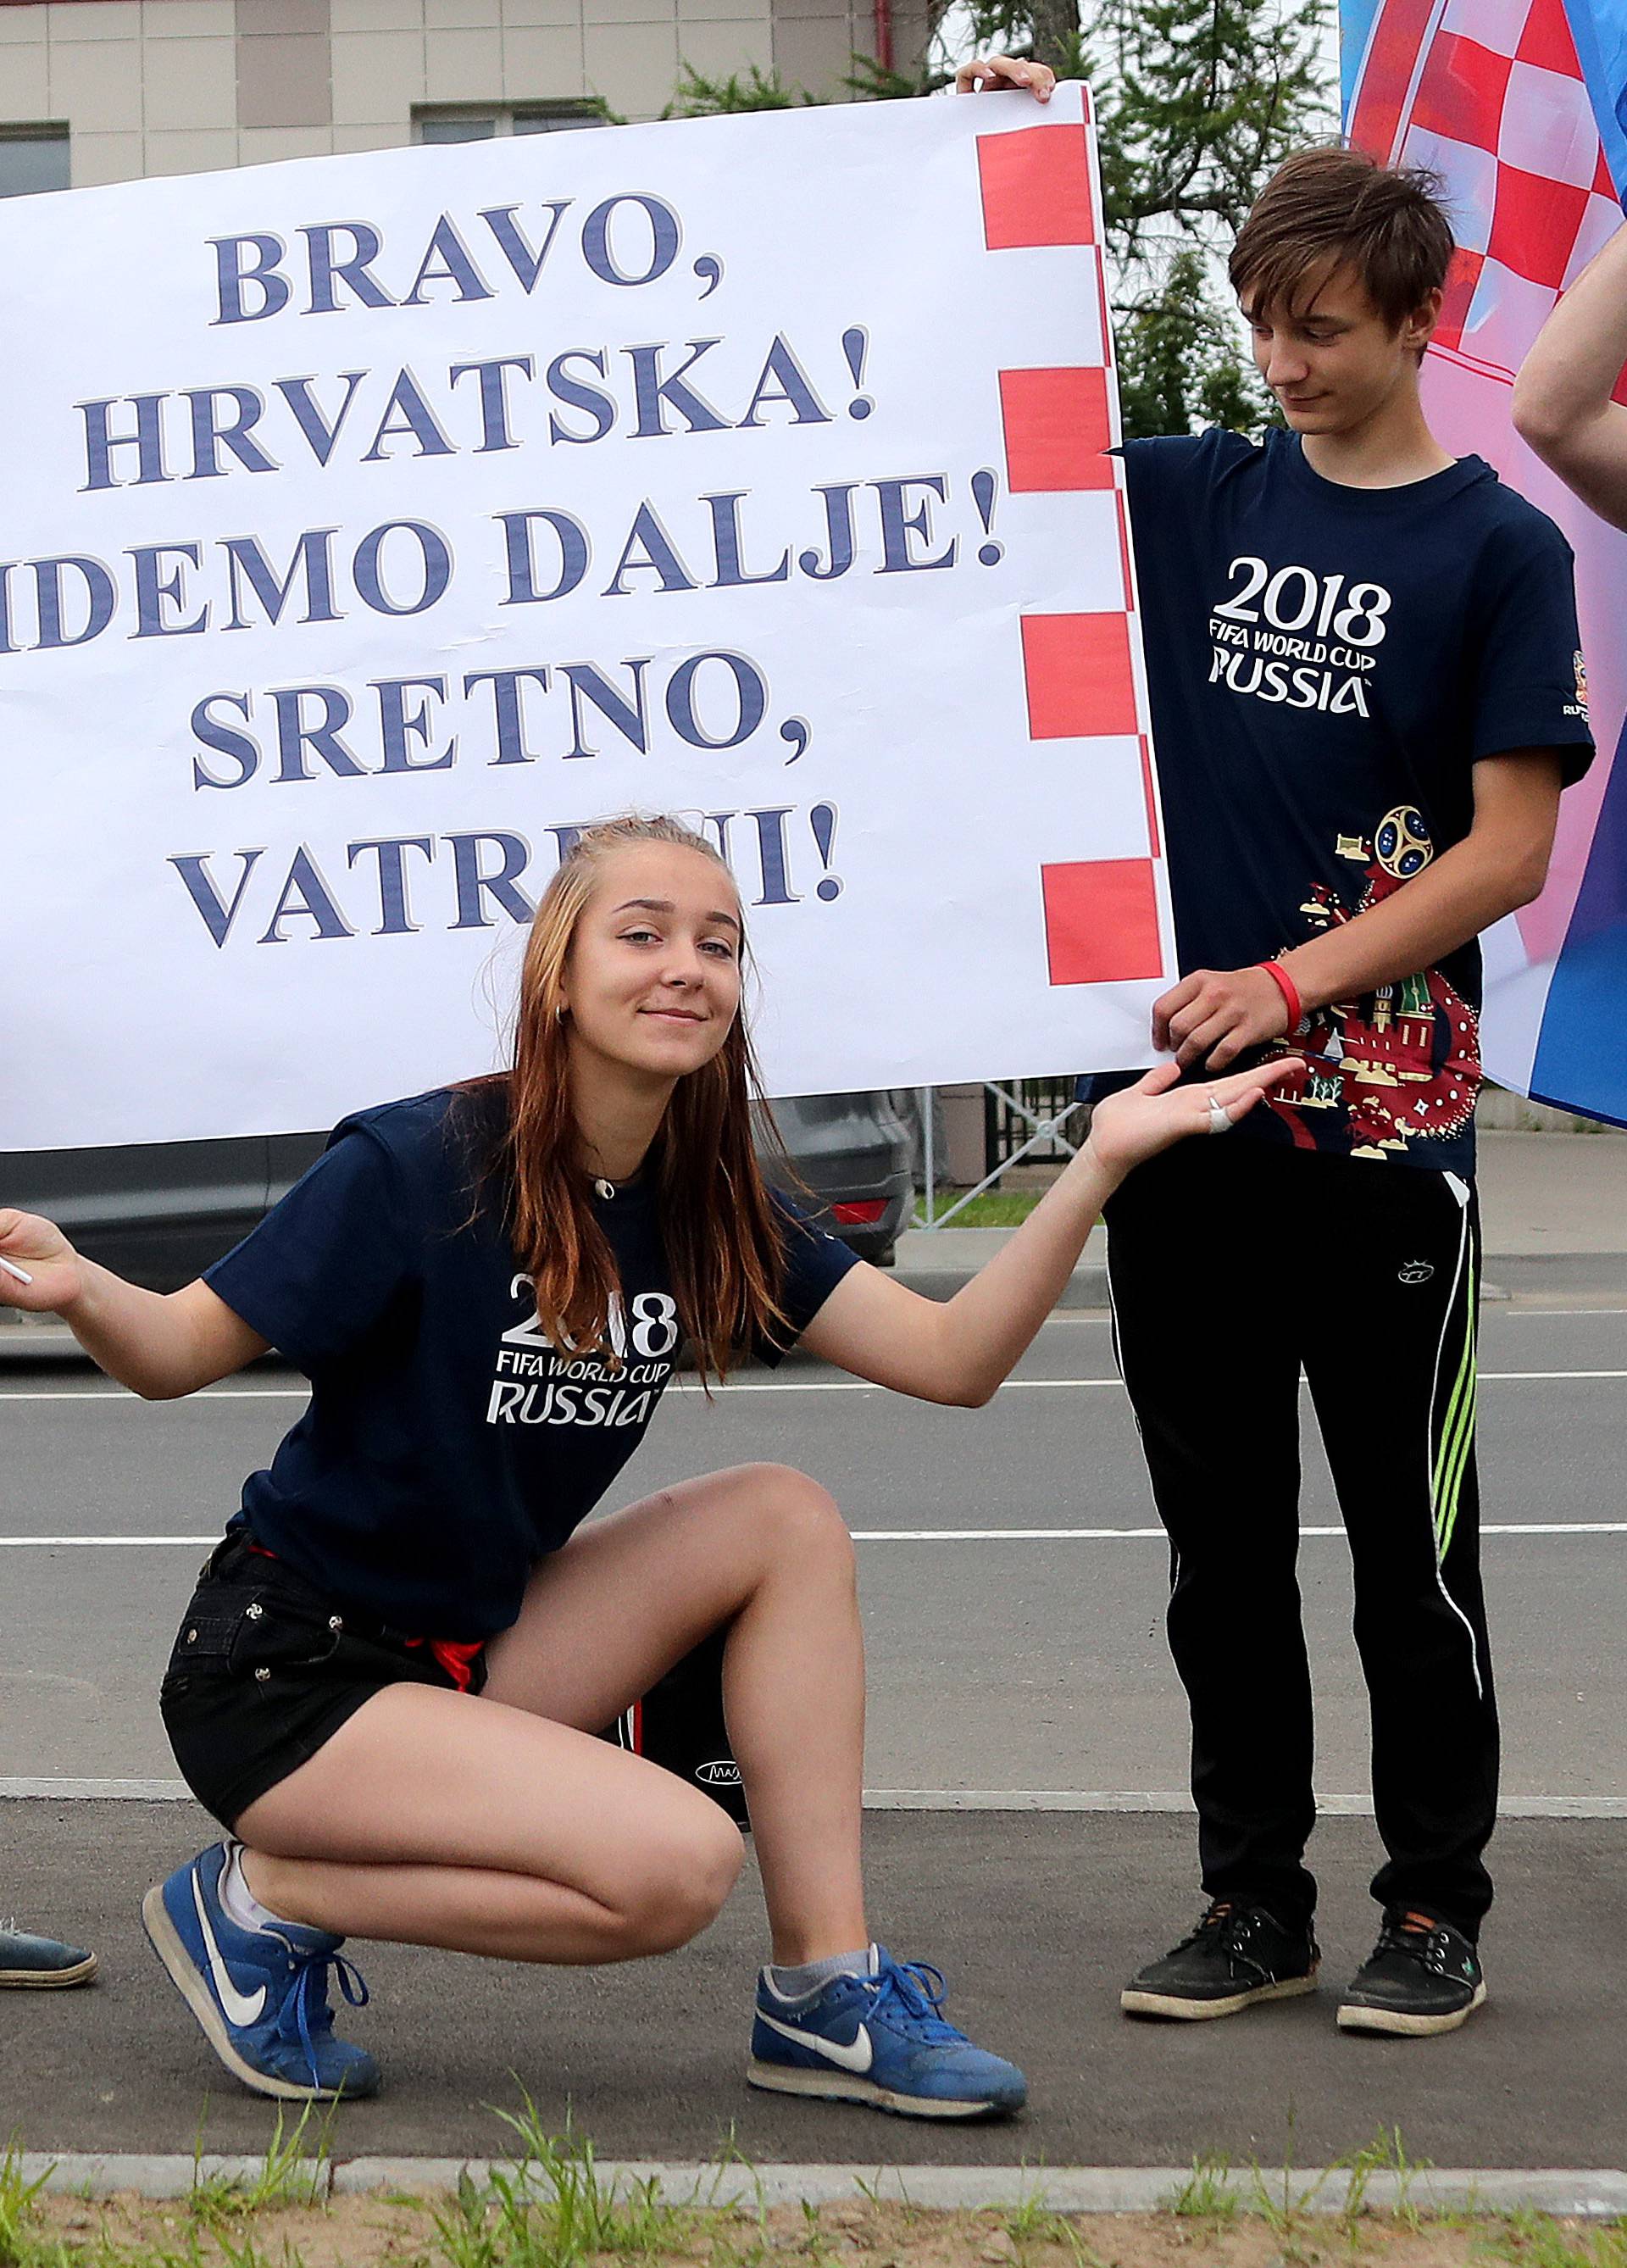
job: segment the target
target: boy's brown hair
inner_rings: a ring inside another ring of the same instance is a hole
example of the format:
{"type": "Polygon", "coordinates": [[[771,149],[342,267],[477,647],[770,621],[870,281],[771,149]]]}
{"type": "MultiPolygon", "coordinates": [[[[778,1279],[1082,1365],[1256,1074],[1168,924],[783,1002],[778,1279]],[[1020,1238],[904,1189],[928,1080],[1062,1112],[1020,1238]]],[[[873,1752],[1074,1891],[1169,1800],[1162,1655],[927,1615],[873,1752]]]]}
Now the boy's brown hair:
{"type": "Polygon", "coordinates": [[[1336,269],[1347,264],[1359,276],[1373,304],[1394,332],[1444,284],[1455,245],[1435,176],[1418,168],[1387,168],[1360,149],[1336,146],[1307,149],[1288,158],[1266,184],[1238,235],[1228,262],[1229,279],[1247,314],[1272,310],[1303,317],[1336,269]]]}

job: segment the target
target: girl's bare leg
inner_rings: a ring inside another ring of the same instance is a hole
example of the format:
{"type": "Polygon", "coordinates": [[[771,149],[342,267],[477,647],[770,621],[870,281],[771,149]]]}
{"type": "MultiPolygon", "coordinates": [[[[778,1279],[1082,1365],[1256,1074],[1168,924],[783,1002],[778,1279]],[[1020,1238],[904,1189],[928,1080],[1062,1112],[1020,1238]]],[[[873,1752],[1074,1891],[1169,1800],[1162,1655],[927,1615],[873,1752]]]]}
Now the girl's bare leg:
{"type": "Polygon", "coordinates": [[[335,1931],[545,1962],[603,1962],[668,1948],[704,1928],[726,1896],[740,1864],[740,1837],[718,1807],[666,1772],[592,1737],[711,1630],[726,1625],[725,1706],[752,1815],[777,1960],[802,1962],[866,1943],[859,1859],[864,1667],[851,1544],[834,1504],[817,1485],[784,1468],[755,1464],[681,1484],[585,1528],[534,1576],[518,1622],[490,1647],[489,1684],[480,1700],[409,1684],[376,1695],[306,1764],[251,1806],[238,1822],[254,1894],[283,1917],[335,1931]]]}

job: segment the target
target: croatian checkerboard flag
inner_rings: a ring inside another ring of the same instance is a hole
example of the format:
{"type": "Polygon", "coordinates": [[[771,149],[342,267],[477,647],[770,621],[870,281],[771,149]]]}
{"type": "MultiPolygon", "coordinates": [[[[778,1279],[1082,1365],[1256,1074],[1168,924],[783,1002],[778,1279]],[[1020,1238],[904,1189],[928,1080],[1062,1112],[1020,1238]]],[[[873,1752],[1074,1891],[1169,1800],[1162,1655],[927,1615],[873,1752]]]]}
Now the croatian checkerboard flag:
{"type": "Polygon", "coordinates": [[[1627,542],[1567,492],[1514,435],[1509,409],[1513,376],[1558,297],[1623,220],[1620,193],[1627,187],[1627,0],[1341,0],[1345,114],[1350,138],[1387,161],[1426,165],[1444,180],[1459,246],[1439,330],[1425,364],[1425,400],[1433,430],[1455,454],[1478,453],[1561,525],[1575,551],[1591,711],[1600,754],[1587,779],[1565,795],[1549,884],[1541,898],[1487,936],[1483,1052],[1491,1076],[1539,1100],[1627,1123],[1627,542]]]}

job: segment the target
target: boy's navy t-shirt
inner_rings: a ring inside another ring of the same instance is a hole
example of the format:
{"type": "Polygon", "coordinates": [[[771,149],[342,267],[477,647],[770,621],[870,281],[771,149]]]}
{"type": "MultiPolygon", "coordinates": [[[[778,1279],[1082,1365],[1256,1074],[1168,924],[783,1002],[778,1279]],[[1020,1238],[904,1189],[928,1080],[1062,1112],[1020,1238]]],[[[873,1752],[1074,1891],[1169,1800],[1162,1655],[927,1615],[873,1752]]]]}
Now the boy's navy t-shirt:
{"type": "MultiPolygon", "coordinates": [[[[1310,468],[1296,436],[1273,428],[1260,444],[1217,428],[1196,436],[1124,445],[1180,968],[1231,970],[1277,956],[1388,897],[1469,832],[1476,762],[1521,748],[1561,750],[1567,784],[1583,775],[1592,754],[1569,547],[1555,525],[1473,455],[1422,482],[1376,490],[1332,483],[1310,468]]],[[[1257,1108],[1240,1123],[1252,1138],[1470,1173],[1479,1062],[1480,952],[1473,940],[1430,968],[1365,997],[1318,1010],[1299,1047],[1314,1059],[1304,1097],[1257,1108]]]]}
{"type": "MultiPolygon", "coordinates": [[[[340,1603],[412,1636],[464,1641],[488,1638],[514,1621],[534,1565],[563,1543],[604,1495],[642,1439],[680,1353],[680,1329],[652,1190],[637,1182],[594,1203],[621,1274],[624,1363],[557,1351],[540,1329],[531,1281],[518,1263],[493,1197],[480,1196],[481,1160],[505,1105],[501,1086],[482,1094],[442,1090],[356,1115],[340,1124],[323,1155],[252,1233],[204,1277],[227,1306],[310,1377],[312,1402],[265,1469],[247,1480],[240,1513],[254,1539],[340,1603]]],[[[818,1312],[856,1256],[777,1199],[785,1229],[784,1344],[755,1351],[774,1362],[818,1312]]]]}

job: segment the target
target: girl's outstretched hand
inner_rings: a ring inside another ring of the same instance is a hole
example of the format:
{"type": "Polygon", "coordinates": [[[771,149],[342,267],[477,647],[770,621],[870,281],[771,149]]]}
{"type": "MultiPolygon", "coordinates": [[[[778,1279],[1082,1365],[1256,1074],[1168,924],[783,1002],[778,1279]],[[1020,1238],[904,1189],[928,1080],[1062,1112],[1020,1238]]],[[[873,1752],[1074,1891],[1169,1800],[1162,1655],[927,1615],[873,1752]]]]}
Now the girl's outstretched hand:
{"type": "Polygon", "coordinates": [[[1234,1124],[1271,1091],[1295,1092],[1307,1070],[1303,1059],[1287,1056],[1208,1083],[1177,1086],[1181,1068],[1173,1059],[1155,1066],[1133,1086],[1105,1099],[1093,1108],[1087,1145],[1102,1166],[1117,1177],[1187,1136],[1208,1137],[1219,1132],[1218,1112],[1234,1124]]]}
{"type": "Polygon", "coordinates": [[[73,1247],[53,1222],[13,1210],[0,1209],[0,1258],[11,1265],[0,1268],[0,1303],[32,1313],[60,1312],[77,1297],[84,1286],[84,1264],[73,1247]],[[24,1283],[12,1270],[19,1270],[33,1280],[24,1283]]]}

